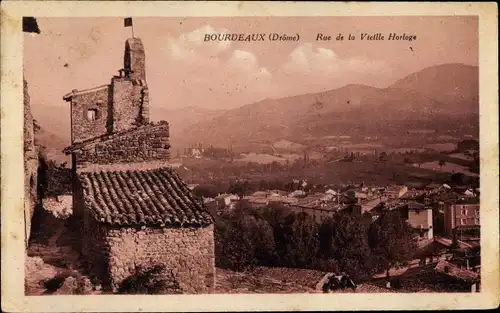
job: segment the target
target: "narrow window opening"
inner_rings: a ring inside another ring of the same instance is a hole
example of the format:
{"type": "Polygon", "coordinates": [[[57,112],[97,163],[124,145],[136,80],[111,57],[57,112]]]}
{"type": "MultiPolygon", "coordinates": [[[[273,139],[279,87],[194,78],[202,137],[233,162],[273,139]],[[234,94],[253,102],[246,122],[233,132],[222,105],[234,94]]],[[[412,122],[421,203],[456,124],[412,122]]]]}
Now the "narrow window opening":
{"type": "Polygon", "coordinates": [[[88,109],[87,112],[87,118],[89,121],[93,121],[97,119],[97,109],[88,109]]]}

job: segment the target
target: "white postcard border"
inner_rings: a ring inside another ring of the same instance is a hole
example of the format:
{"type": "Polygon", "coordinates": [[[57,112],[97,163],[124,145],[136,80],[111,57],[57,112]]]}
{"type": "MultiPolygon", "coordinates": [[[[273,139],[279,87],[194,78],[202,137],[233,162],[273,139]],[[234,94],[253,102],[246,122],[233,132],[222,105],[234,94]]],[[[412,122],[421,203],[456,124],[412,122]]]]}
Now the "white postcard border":
{"type": "Polygon", "coordinates": [[[162,311],[166,312],[189,311],[261,311],[308,310],[441,309],[491,308],[499,305],[499,263],[498,128],[498,57],[497,43],[498,33],[497,7],[495,3],[340,3],[194,2],[168,2],[138,1],[134,2],[96,1],[69,2],[63,1],[2,2],[1,37],[1,143],[2,255],[2,310],[10,312],[74,312],[94,311],[115,312],[162,311]],[[23,137],[22,64],[23,34],[21,30],[21,16],[55,17],[128,16],[270,16],[381,16],[410,15],[414,16],[479,15],[479,41],[480,103],[481,209],[482,287],[480,293],[452,294],[323,294],[271,295],[247,295],[237,294],[145,296],[24,296],[24,242],[23,203],[23,137]]]}

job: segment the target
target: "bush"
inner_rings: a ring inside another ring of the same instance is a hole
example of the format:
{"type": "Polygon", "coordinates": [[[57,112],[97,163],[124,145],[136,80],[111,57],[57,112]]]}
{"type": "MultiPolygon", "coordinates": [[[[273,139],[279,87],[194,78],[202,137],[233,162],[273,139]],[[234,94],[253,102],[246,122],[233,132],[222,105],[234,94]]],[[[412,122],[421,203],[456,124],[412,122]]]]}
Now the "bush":
{"type": "Polygon", "coordinates": [[[79,295],[83,295],[88,294],[92,291],[92,284],[88,278],[79,274],[80,273],[73,271],[67,270],[59,273],[52,278],[43,281],[43,286],[47,289],[46,293],[51,294],[79,295]]]}
{"type": "Polygon", "coordinates": [[[72,184],[71,169],[66,167],[66,163],[59,164],[52,160],[49,160],[43,152],[39,152],[38,184],[38,188],[37,192],[41,198],[49,196],[56,196],[71,193],[72,189],[72,184]]]}
{"type": "Polygon", "coordinates": [[[211,186],[210,185],[206,186],[198,186],[193,189],[193,193],[198,197],[215,198],[218,194],[217,188],[215,186],[211,186]]]}
{"type": "Polygon", "coordinates": [[[178,281],[176,280],[172,271],[168,271],[164,265],[157,265],[147,268],[143,268],[139,267],[136,271],[137,272],[123,281],[118,291],[119,293],[128,294],[178,294],[182,293],[178,281]]]}

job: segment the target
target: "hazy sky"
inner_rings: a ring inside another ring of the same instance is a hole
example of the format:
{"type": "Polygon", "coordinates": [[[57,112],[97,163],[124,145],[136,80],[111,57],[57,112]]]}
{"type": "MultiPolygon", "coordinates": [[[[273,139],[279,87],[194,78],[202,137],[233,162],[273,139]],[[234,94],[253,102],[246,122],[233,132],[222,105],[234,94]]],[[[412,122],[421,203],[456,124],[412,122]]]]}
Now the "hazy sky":
{"type": "MultiPolygon", "coordinates": [[[[133,18],[135,36],[142,38],[146,51],[146,73],[150,91],[151,106],[171,108],[194,106],[209,108],[231,108],[268,98],[276,98],[337,88],[352,83],[384,87],[412,72],[437,64],[450,63],[478,64],[478,22],[476,17],[287,17],[139,18],[133,18]],[[274,33],[300,35],[300,40],[295,42],[203,42],[204,33],[274,33]],[[417,35],[417,41],[362,41],[358,38],[362,32],[383,33],[387,37],[389,33],[417,35]],[[316,42],[318,32],[335,37],[339,32],[344,34],[344,41],[316,42]],[[354,41],[346,40],[349,32],[357,37],[354,41]]],[[[37,18],[42,34],[38,35],[25,34],[25,72],[29,85],[31,101],[34,106],[46,105],[68,107],[61,97],[73,89],[83,89],[109,83],[111,78],[123,65],[124,42],[131,34],[131,28],[123,28],[123,18],[37,18]]]]}

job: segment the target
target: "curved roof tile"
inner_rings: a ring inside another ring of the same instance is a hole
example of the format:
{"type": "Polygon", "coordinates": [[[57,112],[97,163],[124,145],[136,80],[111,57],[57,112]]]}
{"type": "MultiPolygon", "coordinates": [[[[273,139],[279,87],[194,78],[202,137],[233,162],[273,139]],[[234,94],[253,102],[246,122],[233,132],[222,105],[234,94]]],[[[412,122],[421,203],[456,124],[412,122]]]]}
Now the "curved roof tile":
{"type": "Polygon", "coordinates": [[[130,225],[157,226],[161,227],[181,224],[181,226],[205,226],[213,223],[213,218],[198,200],[176,172],[172,168],[165,167],[151,170],[86,172],[79,174],[79,178],[82,183],[85,203],[96,220],[113,225],[130,225]]]}

